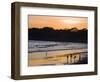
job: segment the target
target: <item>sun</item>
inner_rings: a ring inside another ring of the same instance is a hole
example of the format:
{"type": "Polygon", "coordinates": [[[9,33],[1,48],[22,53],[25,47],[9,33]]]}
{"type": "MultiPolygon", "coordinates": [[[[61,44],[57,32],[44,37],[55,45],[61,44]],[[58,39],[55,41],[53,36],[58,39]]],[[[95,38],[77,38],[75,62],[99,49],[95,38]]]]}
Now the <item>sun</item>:
{"type": "Polygon", "coordinates": [[[76,24],[80,23],[80,22],[76,20],[77,21],[70,19],[68,20],[62,20],[63,23],[70,24],[76,24]]]}

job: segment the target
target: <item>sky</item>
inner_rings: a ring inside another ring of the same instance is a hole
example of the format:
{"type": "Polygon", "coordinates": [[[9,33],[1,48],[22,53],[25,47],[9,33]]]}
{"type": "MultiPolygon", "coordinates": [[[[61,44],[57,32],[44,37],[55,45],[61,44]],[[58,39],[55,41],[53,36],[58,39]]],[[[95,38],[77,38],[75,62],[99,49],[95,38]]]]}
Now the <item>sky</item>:
{"type": "Polygon", "coordinates": [[[39,28],[48,27],[52,27],[52,28],[57,30],[60,29],[69,29],[74,28],[81,29],[88,28],[88,18],[86,17],[78,17],[64,16],[45,16],[39,15],[41,16],[37,15],[29,15],[28,18],[28,28],[39,28]]]}

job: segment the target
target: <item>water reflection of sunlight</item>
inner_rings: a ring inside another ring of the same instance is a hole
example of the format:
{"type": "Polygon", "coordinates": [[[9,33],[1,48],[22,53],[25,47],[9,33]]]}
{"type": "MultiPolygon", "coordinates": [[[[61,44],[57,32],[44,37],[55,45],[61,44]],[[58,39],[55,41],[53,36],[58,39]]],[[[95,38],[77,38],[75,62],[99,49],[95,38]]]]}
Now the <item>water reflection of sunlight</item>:
{"type": "MultiPolygon", "coordinates": [[[[45,57],[41,58],[35,58],[29,57],[28,65],[31,66],[44,65],[60,65],[64,64],[62,65],[67,64],[74,64],[80,62],[82,59],[83,61],[83,57],[84,58],[82,53],[75,53],[73,54],[67,54],[61,55],[51,56],[45,55],[45,57]]],[[[86,53],[85,52],[85,54],[86,54],[86,53]]],[[[86,57],[85,56],[85,58],[86,58],[86,57]]]]}

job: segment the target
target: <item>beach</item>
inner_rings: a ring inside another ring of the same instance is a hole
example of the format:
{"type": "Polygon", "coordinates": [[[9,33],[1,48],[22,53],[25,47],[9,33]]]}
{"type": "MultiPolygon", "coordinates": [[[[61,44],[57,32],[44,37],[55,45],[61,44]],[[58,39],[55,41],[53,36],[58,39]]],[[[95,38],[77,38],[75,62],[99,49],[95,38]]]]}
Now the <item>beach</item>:
{"type": "Polygon", "coordinates": [[[87,64],[88,62],[87,57],[88,59],[87,52],[87,45],[86,43],[82,43],[66,42],[61,42],[45,41],[40,41],[30,40],[28,46],[28,66],[38,66],[53,65],[64,65],[69,64],[67,65],[76,64],[87,64]]]}

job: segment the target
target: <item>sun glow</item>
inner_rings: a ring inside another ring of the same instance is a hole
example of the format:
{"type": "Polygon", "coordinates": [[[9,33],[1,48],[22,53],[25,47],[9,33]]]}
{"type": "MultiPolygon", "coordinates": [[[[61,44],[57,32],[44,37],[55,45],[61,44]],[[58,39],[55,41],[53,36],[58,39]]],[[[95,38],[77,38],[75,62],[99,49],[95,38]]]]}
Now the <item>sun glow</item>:
{"type": "Polygon", "coordinates": [[[35,15],[32,15],[28,16],[28,18],[29,22],[28,20],[29,25],[28,23],[29,26],[27,27],[31,28],[36,27],[37,28],[52,27],[54,29],[70,29],[74,27],[78,29],[81,29],[89,27],[88,26],[88,18],[86,17],[71,17],[67,16],[65,17],[61,16],[63,17],[59,16],[41,16],[35,15]]]}
{"type": "Polygon", "coordinates": [[[69,20],[62,20],[63,23],[71,24],[75,24],[80,23],[79,21],[69,20]]]}

